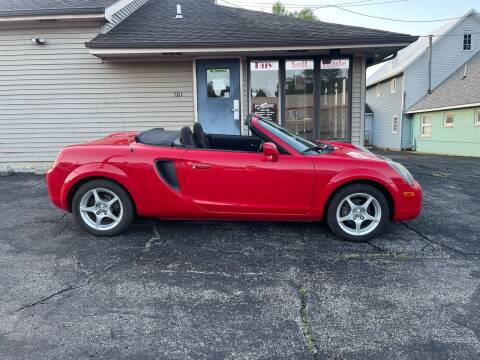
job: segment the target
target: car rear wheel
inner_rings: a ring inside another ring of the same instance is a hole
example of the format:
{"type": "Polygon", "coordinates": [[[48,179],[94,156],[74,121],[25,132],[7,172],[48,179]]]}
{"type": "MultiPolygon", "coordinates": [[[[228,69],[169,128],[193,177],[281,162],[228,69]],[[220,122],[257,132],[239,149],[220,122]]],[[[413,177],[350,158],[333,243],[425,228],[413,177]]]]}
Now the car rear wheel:
{"type": "Polygon", "coordinates": [[[93,180],[81,186],[75,194],[73,199],[72,210],[76,220],[82,228],[97,236],[113,236],[125,231],[132,221],[134,216],[133,204],[129,196],[124,189],[115,183],[105,180],[93,180]]]}
{"type": "Polygon", "coordinates": [[[349,241],[360,242],[364,242],[374,238],[381,234],[388,225],[390,216],[388,203],[383,193],[375,187],[365,184],[352,184],[342,189],[336,193],[330,202],[327,211],[327,222],[331,230],[339,237],[349,241]]]}

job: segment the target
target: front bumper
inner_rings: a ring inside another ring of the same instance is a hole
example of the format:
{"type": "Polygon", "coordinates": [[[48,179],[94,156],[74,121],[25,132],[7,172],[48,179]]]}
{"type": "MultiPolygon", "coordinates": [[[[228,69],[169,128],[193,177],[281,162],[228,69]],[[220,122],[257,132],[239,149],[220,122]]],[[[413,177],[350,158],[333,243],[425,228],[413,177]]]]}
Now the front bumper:
{"type": "Polygon", "coordinates": [[[393,220],[398,221],[410,220],[416,218],[420,215],[423,201],[423,192],[421,187],[417,180],[414,185],[410,185],[404,182],[396,183],[395,202],[395,209],[394,213],[393,220]]]}

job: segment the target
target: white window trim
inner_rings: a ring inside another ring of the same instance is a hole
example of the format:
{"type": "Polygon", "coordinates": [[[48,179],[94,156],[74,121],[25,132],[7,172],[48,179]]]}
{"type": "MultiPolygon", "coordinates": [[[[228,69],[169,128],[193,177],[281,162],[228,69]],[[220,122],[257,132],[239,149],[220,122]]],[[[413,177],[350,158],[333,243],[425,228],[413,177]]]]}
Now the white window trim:
{"type": "Polygon", "coordinates": [[[462,41],[462,51],[466,51],[469,52],[473,51],[473,46],[474,48],[473,41],[473,31],[469,29],[465,29],[463,32],[462,41]],[[465,49],[464,47],[465,35],[469,35],[468,34],[470,35],[470,49],[465,49]]]}
{"type": "Polygon", "coordinates": [[[379,82],[376,87],[376,97],[380,97],[381,93],[381,87],[380,89],[381,84],[379,82]]]}
{"type": "Polygon", "coordinates": [[[454,127],[454,121],[455,117],[453,112],[446,112],[444,113],[443,122],[443,127],[447,128],[451,128],[454,127]],[[447,116],[448,116],[451,115],[452,117],[452,122],[451,124],[447,124],[446,121],[447,116]]]}
{"type": "Polygon", "coordinates": [[[392,134],[398,134],[399,122],[399,116],[396,116],[396,115],[392,117],[392,134]],[[394,130],[394,126],[396,120],[396,130],[394,130]]]}
{"type": "Polygon", "coordinates": [[[391,80],[391,94],[393,94],[397,92],[397,79],[395,78],[391,80]]]}
{"type": "Polygon", "coordinates": [[[430,138],[431,136],[431,123],[432,119],[431,115],[422,115],[420,119],[420,136],[424,138],[430,138]],[[423,129],[423,128],[428,127],[430,128],[430,134],[428,135],[424,134],[423,129]],[[431,120],[427,123],[429,124],[424,124],[423,121],[425,118],[429,118],[431,120]]]}
{"type": "Polygon", "coordinates": [[[480,127],[480,109],[476,109],[474,113],[474,126],[479,127],[480,127]]]}

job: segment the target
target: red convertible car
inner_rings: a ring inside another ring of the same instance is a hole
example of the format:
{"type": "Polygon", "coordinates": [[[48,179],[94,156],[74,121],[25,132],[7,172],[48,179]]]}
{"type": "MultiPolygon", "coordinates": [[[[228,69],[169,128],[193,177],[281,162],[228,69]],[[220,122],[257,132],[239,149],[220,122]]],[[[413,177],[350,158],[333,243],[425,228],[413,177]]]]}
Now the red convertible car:
{"type": "Polygon", "coordinates": [[[123,232],[136,216],[154,217],[165,219],[237,219],[267,221],[318,221],[325,219],[332,231],[341,238],[353,241],[366,241],[382,233],[390,221],[413,219],[419,215],[422,202],[422,190],[407,169],[400,164],[375,155],[364,148],[349,144],[323,141],[311,142],[296,135],[276,124],[253,114],[246,120],[251,132],[251,136],[205,134],[198,122],[192,129],[184,127],[179,131],[168,131],[158,128],[139,133],[127,132],[113,134],[103,139],[80,145],[69,146],[62,150],[46,176],[50,199],[57,207],[73,213],[79,224],[93,235],[112,236],[123,232]]]}

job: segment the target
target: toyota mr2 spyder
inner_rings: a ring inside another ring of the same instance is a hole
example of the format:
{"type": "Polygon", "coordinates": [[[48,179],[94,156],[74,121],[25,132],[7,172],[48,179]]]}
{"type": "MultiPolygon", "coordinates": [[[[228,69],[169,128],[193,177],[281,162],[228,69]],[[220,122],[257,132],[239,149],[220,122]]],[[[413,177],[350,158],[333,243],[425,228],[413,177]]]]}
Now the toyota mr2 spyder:
{"type": "Polygon", "coordinates": [[[310,141],[256,114],[251,114],[246,121],[250,135],[205,134],[199,122],[191,128],[187,126],[178,131],[155,128],[147,131],[114,133],[102,139],[79,145],[68,146],[61,151],[46,176],[50,200],[58,207],[73,214],[78,223],[87,231],[97,236],[113,236],[125,231],[136,216],[164,219],[239,220],[258,221],[325,221],[333,232],[340,238],[352,241],[367,241],[384,232],[390,222],[413,219],[419,215],[422,203],[422,188],[403,165],[374,154],[367,149],[353,144],[319,140],[310,141]]]}

